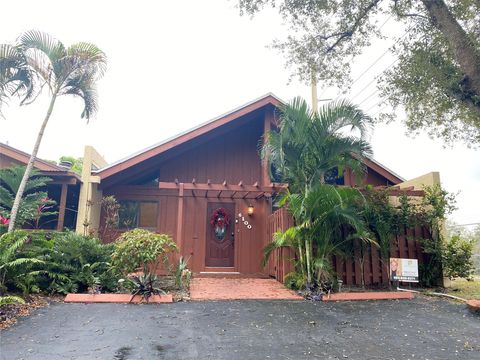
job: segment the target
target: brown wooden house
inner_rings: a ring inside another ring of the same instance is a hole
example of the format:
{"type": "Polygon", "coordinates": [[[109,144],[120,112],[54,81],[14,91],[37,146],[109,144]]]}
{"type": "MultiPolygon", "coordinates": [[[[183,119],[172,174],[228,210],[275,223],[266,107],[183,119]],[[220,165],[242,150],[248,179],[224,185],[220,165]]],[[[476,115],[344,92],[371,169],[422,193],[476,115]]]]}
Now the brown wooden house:
{"type": "MultiPolygon", "coordinates": [[[[113,194],[121,205],[119,224],[119,232],[136,226],[171,235],[180,247],[182,255],[189,259],[191,269],[195,272],[235,272],[250,274],[262,272],[261,261],[262,251],[267,235],[267,218],[272,212],[272,195],[286,188],[287,184],[271,183],[266,163],[261,161],[258,150],[264,135],[275,124],[276,108],[283,103],[273,94],[269,94],[172,138],[157,144],[108,166],[92,171],[90,183],[85,186],[92,186],[84,193],[92,196],[88,198],[90,209],[82,211],[86,220],[78,219],[76,231],[85,232],[87,224],[90,232],[101,230],[103,213],[97,220],[87,214],[100,214],[99,203],[90,199],[113,194]]],[[[364,162],[368,170],[364,182],[373,185],[396,185],[404,180],[373,160],[368,159],[364,162]]],[[[342,181],[345,186],[354,184],[354,177],[347,171],[342,181]]],[[[111,241],[105,237],[104,241],[111,241]]]]}
{"type": "MultiPolygon", "coordinates": [[[[38,171],[40,175],[48,177],[52,179],[44,189],[47,193],[49,198],[56,202],[56,206],[50,211],[56,211],[58,215],[44,218],[40,224],[40,228],[60,231],[66,228],[74,230],[76,226],[77,216],[78,198],[81,180],[79,175],[65,167],[60,166],[37,158],[34,162],[34,168],[38,171]]],[[[0,169],[15,166],[26,166],[31,155],[6,144],[0,143],[0,169]]]]}

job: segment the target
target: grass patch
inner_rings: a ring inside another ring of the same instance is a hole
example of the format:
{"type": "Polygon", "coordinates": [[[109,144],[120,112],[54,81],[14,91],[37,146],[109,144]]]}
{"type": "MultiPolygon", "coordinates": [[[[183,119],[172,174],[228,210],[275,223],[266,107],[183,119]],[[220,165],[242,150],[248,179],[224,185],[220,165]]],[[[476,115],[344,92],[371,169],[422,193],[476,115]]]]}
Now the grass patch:
{"type": "Polygon", "coordinates": [[[446,289],[446,293],[460,297],[468,300],[473,299],[480,300],[480,275],[475,275],[473,281],[468,281],[464,279],[457,279],[451,282],[451,283],[446,289]]]}

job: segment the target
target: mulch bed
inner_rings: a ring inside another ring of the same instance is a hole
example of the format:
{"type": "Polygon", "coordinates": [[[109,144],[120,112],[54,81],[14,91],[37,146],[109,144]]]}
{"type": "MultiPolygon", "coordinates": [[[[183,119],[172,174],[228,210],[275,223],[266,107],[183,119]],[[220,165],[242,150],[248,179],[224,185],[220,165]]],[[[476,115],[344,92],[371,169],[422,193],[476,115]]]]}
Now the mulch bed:
{"type": "Polygon", "coordinates": [[[63,296],[59,295],[52,296],[42,295],[30,295],[27,299],[23,299],[27,302],[24,304],[13,304],[0,306],[0,330],[5,329],[12,325],[16,323],[18,317],[28,316],[32,310],[43,307],[48,306],[49,302],[54,301],[59,302],[63,302],[63,296]]]}

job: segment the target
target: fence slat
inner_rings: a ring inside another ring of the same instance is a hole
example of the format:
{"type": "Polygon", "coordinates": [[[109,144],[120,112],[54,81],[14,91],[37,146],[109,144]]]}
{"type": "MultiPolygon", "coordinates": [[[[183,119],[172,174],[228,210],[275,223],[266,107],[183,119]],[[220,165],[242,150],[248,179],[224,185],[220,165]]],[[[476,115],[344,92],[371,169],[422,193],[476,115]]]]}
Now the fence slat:
{"type": "MultiPolygon", "coordinates": [[[[336,256],[332,258],[332,264],[337,274],[338,278],[343,280],[344,285],[361,285],[364,278],[365,285],[378,284],[388,284],[389,278],[387,270],[389,265],[383,266],[382,261],[381,254],[377,246],[364,245],[363,264],[363,274],[361,264],[361,248],[359,240],[354,240],[353,248],[354,250],[352,256],[344,257],[336,256]]],[[[417,227],[412,229],[405,229],[396,236],[392,237],[390,245],[390,257],[394,257],[418,259],[420,265],[424,261],[424,255],[420,241],[420,239],[427,238],[431,236],[425,228],[421,227],[417,227]]],[[[273,251],[266,268],[268,275],[273,277],[282,282],[287,274],[294,270],[294,262],[296,258],[296,253],[295,249],[285,247],[273,251]]],[[[269,215],[267,223],[267,237],[265,245],[273,239],[273,235],[276,231],[284,230],[293,225],[293,220],[284,207],[269,215]]]]}

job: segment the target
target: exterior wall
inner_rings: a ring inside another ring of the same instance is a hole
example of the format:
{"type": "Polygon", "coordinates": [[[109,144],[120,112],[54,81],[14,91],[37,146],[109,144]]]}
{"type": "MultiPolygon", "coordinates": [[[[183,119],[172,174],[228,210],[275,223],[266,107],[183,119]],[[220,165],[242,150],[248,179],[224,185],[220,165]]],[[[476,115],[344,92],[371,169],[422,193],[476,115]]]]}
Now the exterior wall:
{"type": "Polygon", "coordinates": [[[82,182],[80,190],[77,220],[76,228],[76,232],[82,234],[97,233],[99,227],[100,221],[102,192],[98,187],[100,180],[97,176],[93,176],[92,172],[95,168],[99,168],[107,165],[107,163],[97,152],[92,146],[86,146],[84,151],[82,175],[82,182]]]}
{"type": "Polygon", "coordinates": [[[426,174],[410,180],[403,182],[399,184],[400,188],[404,188],[412,186],[414,187],[414,190],[422,190],[423,186],[430,186],[440,184],[440,173],[438,172],[431,172],[426,174]]]}
{"type": "Polygon", "coordinates": [[[222,183],[225,179],[228,183],[235,184],[242,180],[244,184],[251,184],[261,181],[262,172],[260,159],[258,153],[258,145],[263,132],[263,121],[258,120],[242,126],[227,134],[213,138],[212,140],[189,151],[174,157],[161,164],[159,169],[160,181],[171,182],[177,179],[181,182],[191,182],[194,177],[198,183],[205,183],[210,179],[212,183],[222,183]]]}
{"type": "Polygon", "coordinates": [[[207,233],[211,214],[207,214],[207,206],[209,202],[222,203],[235,203],[235,214],[232,214],[232,225],[235,221],[234,264],[234,270],[242,273],[249,274],[262,272],[261,262],[262,250],[266,233],[266,219],[271,207],[270,200],[265,198],[257,200],[253,199],[207,197],[203,194],[196,195],[188,194],[181,198],[174,194],[168,195],[162,194],[161,190],[152,187],[132,186],[125,186],[104,190],[104,195],[114,195],[117,200],[133,200],[158,201],[157,232],[170,235],[180,248],[180,254],[189,259],[190,267],[195,272],[205,271],[205,255],[207,233]],[[182,233],[177,235],[178,207],[180,201],[183,201],[182,233]],[[240,212],[253,227],[249,230],[237,217],[240,212]],[[250,216],[246,215],[249,204],[254,205],[254,215],[250,216]]]}
{"type": "MultiPolygon", "coordinates": [[[[208,227],[211,215],[207,213],[208,203],[235,203],[235,214],[231,214],[234,228],[234,271],[250,274],[262,272],[261,259],[266,233],[266,218],[272,206],[269,198],[254,199],[258,194],[250,194],[245,200],[243,192],[235,194],[231,191],[225,191],[221,194],[217,191],[185,191],[181,198],[178,190],[162,190],[154,186],[132,185],[145,174],[154,173],[159,174],[159,181],[168,182],[191,183],[194,178],[197,183],[221,184],[225,181],[229,184],[238,184],[241,180],[245,185],[262,184],[262,164],[258,151],[259,143],[262,139],[265,123],[265,116],[261,115],[228,131],[220,132],[208,139],[194,139],[186,149],[179,147],[173,149],[165,158],[152,163],[142,171],[143,175],[132,177],[127,175],[124,180],[111,185],[106,181],[103,185],[103,196],[113,195],[119,200],[158,201],[157,232],[169,234],[176,242],[185,258],[190,258],[190,267],[195,272],[205,271],[206,244],[208,227]],[[253,227],[249,230],[238,217],[240,212],[253,227]],[[250,204],[254,206],[254,215],[249,217],[246,213],[250,204]],[[178,210],[182,203],[183,211],[178,210]]],[[[103,240],[111,241],[115,236],[103,240]]]]}

